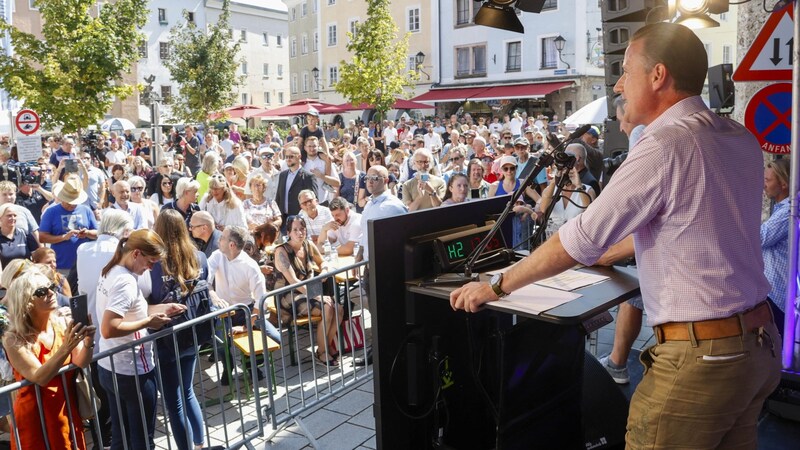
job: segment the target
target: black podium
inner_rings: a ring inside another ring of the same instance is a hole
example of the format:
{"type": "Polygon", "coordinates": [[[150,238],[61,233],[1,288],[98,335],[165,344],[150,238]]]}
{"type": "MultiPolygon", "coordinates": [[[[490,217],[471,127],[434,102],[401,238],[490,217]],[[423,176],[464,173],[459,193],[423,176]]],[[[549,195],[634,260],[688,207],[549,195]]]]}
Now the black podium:
{"type": "Polygon", "coordinates": [[[453,287],[420,287],[418,281],[433,276],[436,270],[432,249],[415,241],[415,237],[472,224],[479,226],[501,211],[507,199],[499,198],[416,212],[369,223],[370,265],[370,299],[373,334],[376,433],[378,448],[461,448],[465,449],[534,448],[560,449],[609,448],[624,435],[625,399],[607,375],[584,351],[586,332],[609,322],[608,309],[638,293],[638,281],[634,273],[614,268],[587,268],[583,270],[610,276],[607,281],[579,290],[583,297],[535,316],[514,315],[493,303],[480,313],[453,312],[447,299],[453,287]],[[584,376],[586,366],[592,370],[590,377],[584,376]]]}

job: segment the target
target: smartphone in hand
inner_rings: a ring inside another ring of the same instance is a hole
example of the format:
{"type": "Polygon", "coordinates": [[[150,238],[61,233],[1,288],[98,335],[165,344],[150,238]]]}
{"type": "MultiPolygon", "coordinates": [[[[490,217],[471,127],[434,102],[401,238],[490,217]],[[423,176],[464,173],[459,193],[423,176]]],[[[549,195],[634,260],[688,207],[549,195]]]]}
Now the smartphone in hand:
{"type": "Polygon", "coordinates": [[[89,323],[87,301],[87,294],[81,294],[71,298],[69,303],[72,315],[73,323],[79,323],[88,327],[89,323]]]}

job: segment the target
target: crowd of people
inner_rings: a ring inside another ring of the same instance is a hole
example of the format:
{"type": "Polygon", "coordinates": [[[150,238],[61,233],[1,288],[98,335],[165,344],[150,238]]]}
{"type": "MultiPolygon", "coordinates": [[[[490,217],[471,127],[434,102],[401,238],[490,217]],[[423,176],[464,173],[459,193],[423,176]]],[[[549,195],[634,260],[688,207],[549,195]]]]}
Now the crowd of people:
{"type": "MultiPolygon", "coordinates": [[[[44,407],[59,411],[60,424],[46,430],[50,448],[71,448],[66,396],[55,372],[66,363],[89,366],[93,352],[129,344],[166,325],[187,309],[184,299],[200,286],[208,285],[210,299],[217,308],[241,303],[257,314],[258,301],[275,288],[297,284],[334,268],[333,256],[369,260],[368,220],[432,208],[447,208],[467,201],[512,194],[520,190],[543,152],[549,150],[548,133],[562,131],[557,121],[517,112],[501,117],[463,115],[419,120],[350,121],[346,127],[322,125],[316,112],[308,112],[304,126],[293,126],[286,138],[271,128],[263,141],[244,139],[235,127],[201,135],[192,127],[173,132],[158,146],[144,134],[138,139],[131,133],[101,135],[90,142],[73,135],[49,138],[31,175],[0,183],[0,284],[9,290],[4,303],[9,323],[2,340],[12,371],[0,371],[57,391],[44,407]],[[73,294],[87,294],[92,323],[75,323],[57,313],[73,294]]],[[[546,167],[525,190],[514,207],[512,246],[530,248],[532,229],[545,225],[555,238],[543,248],[547,270],[529,263],[526,277],[512,271],[495,285],[470,285],[454,294],[453,307],[469,310],[540,275],[579,261],[593,264],[613,243],[625,243],[614,256],[633,254],[633,232],[661,213],[638,202],[619,205],[624,183],[604,184],[601,131],[593,126],[563,149],[574,161],[574,168],[546,167]],[[604,240],[581,243],[578,227],[594,225],[591,235],[602,235],[604,240]],[[562,224],[573,242],[567,251],[555,247],[562,224]],[[607,234],[608,224],[617,224],[618,232],[607,234]],[[570,220],[590,210],[585,221],[570,220]],[[553,210],[548,223],[542,221],[546,210],[553,210]],[[607,186],[618,186],[611,194],[602,193],[607,186]]],[[[111,420],[102,441],[113,448],[152,446],[158,390],[167,401],[172,435],[179,449],[201,448],[207,444],[192,378],[197,360],[196,347],[157,342],[141,345],[94,364],[95,386],[104,401],[100,417],[111,420]],[[157,384],[154,371],[156,354],[162,369],[163,385],[157,384]]],[[[314,361],[329,368],[339,365],[341,356],[333,344],[345,310],[311,283],[276,298],[275,311],[264,331],[278,343],[282,339],[276,327],[298,316],[322,316],[314,341],[314,361]]],[[[780,206],[761,232],[769,270],[776,272],[787,256],[779,250],[786,244],[788,171],[783,161],[768,167],[766,191],[780,206]]],[[[13,402],[22,446],[40,435],[34,392],[25,387],[13,402]]],[[[654,325],[675,320],[707,320],[706,314],[673,314],[652,301],[653,289],[643,285],[644,301],[654,325]]],[[[634,105],[624,129],[635,143],[645,126],[657,118],[643,113],[632,88],[625,87],[625,100],[634,105]]],[[[659,186],[655,171],[618,171],[633,192],[672,185],[667,179],[659,186]]],[[[758,289],[740,289],[755,294],[739,304],[749,306],[766,288],[757,279],[758,289]]],[[[14,147],[0,148],[0,164],[17,158],[14,147]]],[[[230,320],[235,333],[251,318],[239,313],[230,320]]],[[[643,283],[662,263],[647,261],[643,283]]],[[[625,362],[616,357],[603,361],[610,372],[625,362]]],[[[663,245],[640,237],[636,247],[663,245]]],[[[707,311],[738,312],[715,303],[707,311]]],[[[771,298],[776,313],[783,308],[781,298],[771,298]]],[[[370,364],[369,356],[355,359],[355,365],[370,364]]],[[[75,435],[82,435],[80,421],[73,421],[75,435]]],[[[753,191],[740,196],[757,197],[753,191]]]]}

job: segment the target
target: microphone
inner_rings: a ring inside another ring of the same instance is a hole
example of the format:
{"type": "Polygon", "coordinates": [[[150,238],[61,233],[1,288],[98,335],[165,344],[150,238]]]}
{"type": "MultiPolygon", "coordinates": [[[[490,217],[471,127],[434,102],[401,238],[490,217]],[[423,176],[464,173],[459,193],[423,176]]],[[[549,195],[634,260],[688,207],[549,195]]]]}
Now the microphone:
{"type": "Polygon", "coordinates": [[[550,132],[547,136],[548,143],[555,149],[562,145],[582,136],[591,128],[591,124],[581,126],[572,133],[563,141],[559,141],[557,136],[550,132]]]}

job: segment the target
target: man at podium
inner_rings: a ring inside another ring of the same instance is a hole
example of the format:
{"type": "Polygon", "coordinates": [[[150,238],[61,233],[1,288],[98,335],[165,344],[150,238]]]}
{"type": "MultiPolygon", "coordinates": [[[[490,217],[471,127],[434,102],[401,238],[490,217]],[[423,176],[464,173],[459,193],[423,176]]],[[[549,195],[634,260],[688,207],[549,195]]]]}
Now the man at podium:
{"type": "Polygon", "coordinates": [[[626,438],[627,448],[756,448],[756,422],[765,398],[774,390],[780,379],[781,340],[765,300],[770,286],[763,274],[759,232],[763,178],[762,156],[756,139],[740,124],[717,116],[705,106],[700,96],[707,70],[707,55],[701,41],[687,28],[677,24],[659,23],[645,26],[635,33],[626,51],[623,65],[624,73],[614,88],[627,102],[625,121],[647,125],[644,133],[604,191],[584,213],[566,224],[532,255],[489,283],[470,283],[450,294],[453,308],[475,313],[484,302],[494,301],[523,286],[558,273],[578,263],[593,265],[611,245],[633,233],[642,295],[658,343],[641,354],[646,372],[631,401],[626,438]]]}

